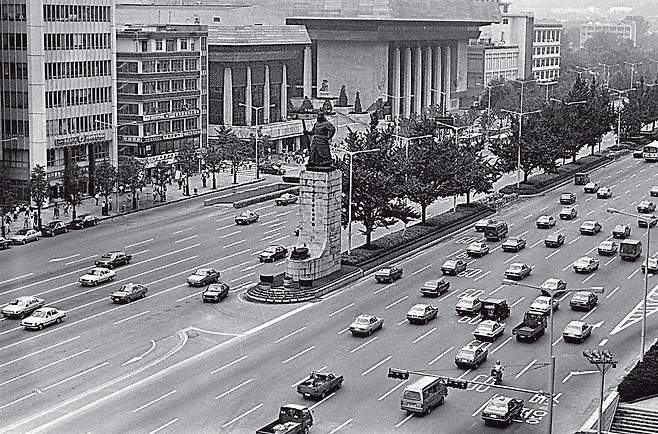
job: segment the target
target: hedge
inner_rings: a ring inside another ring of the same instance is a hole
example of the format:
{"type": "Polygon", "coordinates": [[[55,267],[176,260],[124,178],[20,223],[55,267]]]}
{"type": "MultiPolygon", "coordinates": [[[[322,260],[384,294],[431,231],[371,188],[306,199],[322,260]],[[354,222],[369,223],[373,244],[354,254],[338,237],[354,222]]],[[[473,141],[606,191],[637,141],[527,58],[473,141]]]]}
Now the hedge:
{"type": "Polygon", "coordinates": [[[631,402],[658,394],[658,360],[658,343],[652,346],[646,353],[643,361],[639,361],[636,365],[622,381],[617,388],[621,402],[631,402]]]}

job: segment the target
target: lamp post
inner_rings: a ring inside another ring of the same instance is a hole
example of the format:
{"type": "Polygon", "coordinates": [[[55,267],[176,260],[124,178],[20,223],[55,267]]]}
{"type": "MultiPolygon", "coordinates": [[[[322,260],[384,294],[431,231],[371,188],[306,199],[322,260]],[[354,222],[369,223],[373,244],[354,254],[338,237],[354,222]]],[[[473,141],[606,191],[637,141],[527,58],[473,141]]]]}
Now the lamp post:
{"type": "Polygon", "coordinates": [[[255,119],[255,125],[256,130],[255,137],[255,178],[258,179],[260,178],[259,165],[258,140],[258,138],[260,131],[258,128],[259,111],[270,107],[274,107],[276,104],[271,104],[268,106],[254,106],[239,102],[238,105],[255,111],[256,116],[255,119]]]}
{"type": "Polygon", "coordinates": [[[570,289],[563,289],[559,290],[544,286],[537,286],[506,279],[501,282],[505,285],[521,286],[537,290],[544,294],[548,293],[550,298],[549,313],[549,360],[550,364],[548,380],[549,386],[548,422],[547,433],[552,434],[553,413],[553,401],[555,385],[555,357],[553,353],[553,302],[557,293],[568,293],[584,291],[590,291],[596,293],[604,293],[604,287],[597,287],[570,289]]]}
{"type": "MultiPolygon", "coordinates": [[[[399,115],[395,117],[393,111],[391,115],[394,117],[394,127],[396,139],[396,142],[399,135],[399,115]]],[[[407,96],[399,96],[387,94],[381,94],[386,97],[391,98],[398,100],[400,100],[406,97],[407,96]]],[[[409,95],[410,98],[415,96],[413,95],[409,95]]],[[[397,111],[399,112],[399,106],[397,111]]],[[[398,104],[397,101],[396,104],[398,104]]]]}
{"type": "Polygon", "coordinates": [[[658,79],[658,60],[652,59],[648,59],[649,63],[650,62],[656,63],[657,68],[656,73],[658,79]]]}
{"type": "Polygon", "coordinates": [[[601,62],[598,63],[600,64],[598,65],[603,66],[603,72],[606,78],[606,87],[609,87],[610,69],[610,67],[615,66],[619,66],[619,63],[615,64],[608,64],[601,62]],[[606,73],[606,69],[607,67],[607,71],[606,73]]]}
{"type": "Polygon", "coordinates": [[[620,145],[621,129],[621,114],[623,102],[623,97],[620,96],[622,95],[629,92],[629,91],[636,90],[636,88],[632,87],[627,89],[622,90],[613,88],[608,89],[619,94],[621,99],[617,100],[621,103],[620,104],[618,108],[618,118],[617,139],[617,143],[618,147],[620,145]]]}
{"type": "Polygon", "coordinates": [[[519,117],[518,151],[517,156],[517,191],[520,187],[521,173],[521,148],[522,128],[522,124],[523,116],[536,113],[541,112],[541,110],[537,110],[526,112],[520,112],[512,111],[505,109],[501,109],[501,111],[516,115],[519,117]]]}
{"type": "Polygon", "coordinates": [[[409,137],[398,135],[396,134],[393,136],[402,141],[405,141],[405,156],[408,160],[409,156],[408,153],[409,147],[409,143],[413,140],[418,140],[426,138],[431,138],[434,136],[432,135],[425,135],[409,137]]]}
{"type": "Polygon", "coordinates": [[[441,107],[442,109],[442,117],[446,117],[446,109],[445,98],[447,95],[447,93],[439,89],[430,88],[430,92],[439,93],[440,95],[440,99],[439,97],[441,107]]]}
{"type": "Polygon", "coordinates": [[[541,86],[546,86],[546,98],[545,100],[547,104],[549,101],[549,88],[551,85],[555,85],[559,83],[556,81],[541,81],[536,83],[541,86]]]}
{"type": "MultiPolygon", "coordinates": [[[[113,138],[118,151],[118,132],[120,128],[131,125],[136,125],[139,123],[137,121],[133,121],[123,124],[117,124],[109,123],[98,120],[96,120],[96,123],[107,126],[113,129],[113,138]]],[[[117,153],[116,168],[117,172],[116,181],[115,198],[116,204],[115,202],[116,209],[115,213],[119,213],[119,185],[120,181],[119,172],[119,164],[118,155],[117,153]]],[[[109,208],[108,213],[109,215],[109,208]]]]}
{"type": "Polygon", "coordinates": [[[346,154],[349,155],[350,160],[349,169],[349,179],[348,202],[348,255],[352,254],[351,253],[352,241],[352,202],[353,180],[353,159],[355,155],[363,153],[378,152],[380,151],[380,148],[375,148],[371,149],[354,151],[345,151],[346,154]]]}
{"type": "Polygon", "coordinates": [[[602,434],[602,422],[603,406],[605,382],[605,373],[611,368],[616,368],[617,361],[613,359],[612,355],[609,349],[606,348],[601,351],[597,348],[593,349],[594,350],[587,349],[583,351],[583,356],[592,364],[596,366],[601,375],[600,400],[599,405],[597,434],[602,434]]]}
{"type": "Polygon", "coordinates": [[[491,89],[495,87],[500,87],[505,85],[505,83],[502,83],[497,85],[493,85],[480,83],[476,83],[476,85],[480,85],[488,89],[488,93],[487,114],[487,142],[489,138],[489,126],[491,123],[491,89]]]}
{"type": "Polygon", "coordinates": [[[651,221],[656,217],[652,215],[648,216],[630,213],[613,208],[608,208],[606,211],[611,214],[620,214],[635,218],[644,221],[647,225],[647,237],[646,235],[647,250],[645,262],[644,282],[643,313],[641,327],[641,342],[640,361],[643,361],[646,347],[646,329],[647,307],[648,285],[649,266],[650,248],[650,241],[651,221]]]}
{"type": "Polygon", "coordinates": [[[630,65],[631,69],[630,83],[630,87],[633,87],[634,82],[634,78],[635,66],[640,65],[644,62],[624,62],[624,65],[630,65]]]}

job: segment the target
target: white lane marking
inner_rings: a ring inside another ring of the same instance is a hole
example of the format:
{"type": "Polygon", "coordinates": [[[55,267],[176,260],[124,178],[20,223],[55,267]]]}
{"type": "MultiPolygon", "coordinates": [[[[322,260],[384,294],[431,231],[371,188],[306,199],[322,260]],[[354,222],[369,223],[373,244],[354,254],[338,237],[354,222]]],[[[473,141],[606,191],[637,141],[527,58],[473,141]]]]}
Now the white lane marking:
{"type": "Polygon", "coordinates": [[[263,403],[261,403],[233,419],[223,425],[222,424],[222,428],[225,428],[231,425],[244,417],[257,410],[263,406],[263,403]]]}
{"type": "Polygon", "coordinates": [[[554,234],[557,234],[563,231],[564,229],[564,227],[563,227],[559,229],[555,231],[554,230],[554,234]]]}
{"type": "Polygon", "coordinates": [[[280,242],[281,241],[285,239],[290,238],[290,235],[287,235],[280,237],[273,240],[272,239],[272,243],[280,242]]]}
{"type": "Polygon", "coordinates": [[[451,346],[451,347],[447,349],[440,354],[429,362],[428,361],[428,365],[432,365],[433,364],[454,349],[454,346],[451,346]]]}
{"type": "Polygon", "coordinates": [[[606,299],[608,299],[614,295],[620,287],[618,286],[614,288],[613,291],[610,292],[606,297],[606,299]]]}
{"type": "Polygon", "coordinates": [[[391,389],[382,395],[378,398],[378,401],[381,401],[387,397],[405,384],[410,380],[408,379],[407,379],[400,382],[391,389]]]}
{"type": "Polygon", "coordinates": [[[261,238],[261,241],[267,241],[267,240],[275,238],[281,235],[281,232],[278,232],[281,229],[277,229],[277,232],[273,234],[265,237],[261,238]]]}
{"type": "Polygon", "coordinates": [[[361,376],[364,376],[368,374],[380,366],[389,361],[392,357],[391,355],[390,355],[385,358],[367,370],[362,373],[361,372],[361,376]]]}
{"type": "Polygon", "coordinates": [[[231,216],[227,216],[216,220],[216,222],[225,221],[225,220],[234,219],[234,217],[232,214],[231,216]]]}
{"type": "Polygon", "coordinates": [[[412,275],[415,275],[431,267],[433,265],[431,264],[428,265],[420,269],[413,272],[412,275]]]}
{"type": "Polygon", "coordinates": [[[0,383],[0,387],[11,383],[15,381],[25,377],[31,374],[36,373],[55,365],[59,364],[86,353],[90,351],[90,349],[87,349],[68,356],[64,358],[50,363],[40,367],[4,381],[0,383]]]}
{"type": "Polygon", "coordinates": [[[332,397],[335,396],[335,392],[333,392],[327,396],[309,407],[310,410],[312,410],[332,397]]]}
{"type": "Polygon", "coordinates": [[[431,334],[437,330],[437,328],[435,327],[433,328],[422,335],[413,340],[412,343],[416,343],[420,341],[431,334]]]}
{"type": "Polygon", "coordinates": [[[456,254],[461,252],[464,249],[459,249],[455,251],[446,256],[446,258],[448,258],[456,254]]]}
{"type": "Polygon", "coordinates": [[[415,415],[412,413],[407,416],[401,421],[398,424],[397,423],[395,427],[398,428],[401,426],[413,417],[415,415]]]}
{"type": "Polygon", "coordinates": [[[189,228],[184,229],[173,232],[172,231],[172,235],[176,235],[187,231],[195,229],[193,227],[189,227],[189,228]]]}
{"type": "Polygon", "coordinates": [[[177,240],[174,242],[175,244],[187,241],[194,239],[198,237],[198,235],[195,235],[188,237],[178,240],[177,240]]]}
{"type": "Polygon", "coordinates": [[[196,297],[202,294],[203,291],[200,291],[193,293],[183,297],[176,300],[178,302],[186,300],[192,298],[196,297]]]}
{"type": "Polygon", "coordinates": [[[288,338],[289,337],[293,336],[298,333],[299,333],[307,328],[304,326],[299,329],[288,334],[276,340],[275,343],[278,343],[288,338]]]}
{"type": "Polygon", "coordinates": [[[57,262],[61,262],[69,259],[75,258],[81,255],[79,254],[76,254],[62,258],[54,258],[49,260],[50,263],[57,262]]]}
{"type": "Polygon", "coordinates": [[[216,231],[224,230],[225,229],[232,228],[236,226],[235,224],[230,224],[228,225],[227,225],[217,228],[216,231]]]}
{"type": "Polygon", "coordinates": [[[545,257],[546,260],[550,259],[553,256],[560,252],[560,249],[557,249],[556,251],[552,253],[545,257]]]}
{"type": "Polygon", "coordinates": [[[115,322],[114,321],[113,325],[117,325],[127,321],[138,317],[149,313],[150,311],[147,310],[147,311],[142,312],[115,322]]]}
{"type": "Polygon", "coordinates": [[[497,394],[495,394],[488,400],[472,414],[472,417],[476,417],[484,408],[498,396],[500,396],[497,394]]]}
{"type": "Polygon", "coordinates": [[[274,204],[267,204],[269,205],[265,205],[258,208],[255,208],[256,212],[257,211],[273,207],[276,205],[274,204]]]}
{"type": "Polygon", "coordinates": [[[349,326],[339,331],[338,334],[340,335],[349,330],[349,326]]]}
{"type": "Polygon", "coordinates": [[[458,377],[457,378],[461,380],[462,379],[472,371],[472,369],[469,369],[467,370],[462,374],[458,377]]]}
{"type": "Polygon", "coordinates": [[[350,354],[354,353],[355,352],[369,344],[379,338],[375,337],[371,338],[371,339],[356,347],[351,350],[350,349],[350,354]]]}
{"type": "Polygon", "coordinates": [[[578,236],[571,241],[570,240],[569,245],[573,244],[578,241],[578,240],[582,238],[582,235],[580,235],[578,236]]]}
{"type": "Polygon", "coordinates": [[[313,344],[312,346],[290,357],[282,362],[282,364],[285,364],[293,360],[314,349],[315,347],[313,344]]]}
{"type": "Polygon", "coordinates": [[[518,254],[517,254],[504,261],[505,265],[506,264],[512,261],[520,255],[518,254]]]}
{"type": "Polygon", "coordinates": [[[611,263],[616,260],[617,257],[615,256],[613,257],[605,263],[606,266],[610,264],[611,263]]]}
{"type": "Polygon", "coordinates": [[[70,381],[83,375],[88,373],[105,366],[109,364],[110,363],[106,361],[106,362],[100,364],[69,377],[43,388],[42,391],[48,391],[48,390],[64,383],[70,381]]]}
{"type": "Polygon", "coordinates": [[[546,206],[542,208],[541,207],[540,212],[544,211],[549,207],[547,206],[546,206]]]}
{"type": "Polygon", "coordinates": [[[500,245],[490,250],[491,254],[492,253],[496,251],[502,247],[500,245]]]}
{"type": "Polygon", "coordinates": [[[237,231],[230,232],[230,233],[219,236],[218,239],[222,239],[230,237],[234,235],[240,234],[241,232],[241,230],[237,230],[237,231]]]}
{"type": "Polygon", "coordinates": [[[166,428],[175,423],[180,419],[178,418],[176,418],[148,433],[149,434],[154,434],[166,428]]]}
{"type": "Polygon", "coordinates": [[[251,260],[248,260],[232,266],[221,270],[222,273],[228,272],[229,271],[240,267],[249,264],[253,263],[252,262],[251,260]]]}
{"type": "Polygon", "coordinates": [[[276,217],[281,217],[289,214],[293,212],[292,210],[288,211],[287,211],[276,214],[276,217]]]}
{"type": "Polygon", "coordinates": [[[16,359],[11,360],[0,364],[0,368],[4,367],[8,365],[19,361],[40,353],[65,344],[71,342],[81,337],[77,336],[72,338],[71,338],[64,341],[39,350],[33,352],[29,354],[24,355],[16,359]]]}
{"type": "Polygon", "coordinates": [[[629,280],[641,270],[639,268],[637,269],[627,277],[627,280],[629,280]]]}
{"type": "Polygon", "coordinates": [[[124,246],[126,247],[124,248],[129,248],[144,244],[149,242],[153,241],[153,238],[152,238],[150,239],[149,239],[132,244],[124,246]]]}
{"type": "MultiPolygon", "coordinates": [[[[99,255],[92,255],[90,256],[65,263],[64,265],[70,265],[85,261],[96,257],[99,255]]],[[[133,257],[134,256],[137,254],[133,253],[133,257]]],[[[150,250],[147,250],[143,252],[147,252],[150,250]]]]}
{"type": "Polygon", "coordinates": [[[140,411],[145,408],[149,407],[151,405],[160,401],[177,392],[177,390],[175,389],[171,391],[147,403],[133,410],[132,409],[132,413],[136,413],[140,411]]]}
{"type": "Polygon", "coordinates": [[[632,191],[630,190],[631,189],[627,190],[626,189],[625,194],[628,194],[632,191]]]}
{"type": "Polygon", "coordinates": [[[236,390],[252,382],[254,378],[251,378],[230,389],[221,394],[214,398],[216,400],[220,399],[225,396],[226,396],[236,390]]]}
{"type": "Polygon", "coordinates": [[[490,354],[492,355],[499,350],[502,346],[506,344],[513,339],[513,336],[510,336],[504,341],[502,343],[492,350],[490,354]]]}
{"type": "Polygon", "coordinates": [[[405,319],[396,324],[399,325],[397,326],[404,324],[404,323],[408,323],[408,321],[409,320],[405,319]]]}
{"type": "Polygon", "coordinates": [[[519,303],[525,299],[525,297],[522,297],[520,298],[515,302],[511,305],[510,304],[510,308],[512,308],[519,304],[519,303]]]}
{"type": "Polygon", "coordinates": [[[595,272],[591,274],[580,283],[584,284],[594,277],[596,274],[596,272],[595,272]]]}
{"type": "Polygon", "coordinates": [[[248,278],[256,274],[254,273],[256,272],[253,272],[246,274],[242,276],[235,278],[230,281],[231,283],[248,278]]]}
{"type": "Polygon", "coordinates": [[[563,271],[565,271],[570,268],[572,267],[575,262],[576,261],[574,261],[563,268],[563,271]]]}
{"type": "Polygon", "coordinates": [[[388,308],[392,307],[405,300],[408,299],[408,296],[405,296],[400,299],[386,306],[385,309],[390,309],[388,308]]]}
{"type": "Polygon", "coordinates": [[[329,317],[331,317],[355,305],[355,303],[353,302],[348,305],[341,308],[329,314],[329,317]]]}
{"type": "Polygon", "coordinates": [[[583,321],[594,312],[597,308],[598,307],[595,307],[592,309],[584,315],[581,319],[581,321],[583,321]]]}
{"type": "MultiPolygon", "coordinates": [[[[280,220],[281,219],[276,218],[271,220],[268,222],[264,222],[260,224],[262,225],[267,225],[280,220]]],[[[261,217],[267,217],[271,215],[276,214],[276,211],[272,211],[261,215],[261,217]]]]}
{"type": "Polygon", "coordinates": [[[505,287],[505,285],[501,285],[494,290],[489,293],[489,295],[493,295],[500,290],[505,287]]]}
{"type": "Polygon", "coordinates": [[[394,282],[392,283],[391,283],[374,292],[373,291],[373,295],[375,295],[387,289],[395,284],[395,282],[394,282]]]}
{"type": "Polygon", "coordinates": [[[8,280],[0,281],[0,285],[11,282],[17,280],[27,277],[31,276],[35,273],[30,273],[28,274],[27,274],[9,279],[8,280]]]}
{"type": "Polygon", "coordinates": [[[522,218],[525,220],[530,218],[534,215],[532,214],[530,214],[524,217],[522,218]]]}
{"type": "MultiPolygon", "coordinates": [[[[276,227],[276,228],[263,232],[263,235],[265,235],[280,231],[281,229],[280,227],[276,227]]],[[[284,222],[283,222],[281,223],[286,223],[284,222]]]]}
{"type": "Polygon", "coordinates": [[[211,374],[214,374],[239,362],[247,358],[247,356],[246,355],[241,357],[218,368],[213,371],[211,371],[211,374]]]}
{"type": "Polygon", "coordinates": [[[515,377],[515,379],[518,379],[537,362],[537,359],[533,359],[530,363],[519,372],[515,377]]]}
{"type": "Polygon", "coordinates": [[[559,343],[561,340],[562,342],[563,337],[561,336],[556,340],[552,343],[552,345],[553,347],[559,343]]]}
{"type": "Polygon", "coordinates": [[[578,223],[576,222],[580,221],[580,217],[579,217],[575,219],[571,222],[574,223],[578,223]]]}
{"type": "Polygon", "coordinates": [[[477,281],[481,279],[491,273],[491,271],[489,270],[484,273],[473,279],[475,281],[477,281]]]}
{"type": "Polygon", "coordinates": [[[595,246],[593,247],[585,253],[587,254],[585,255],[588,255],[592,252],[598,248],[598,246],[595,246]]]}
{"type": "Polygon", "coordinates": [[[229,244],[225,245],[224,248],[228,248],[233,247],[246,241],[247,240],[243,240],[245,239],[229,244]]]}
{"type": "Polygon", "coordinates": [[[545,240],[540,240],[530,246],[530,248],[533,248],[542,243],[545,240]]]}
{"type": "Polygon", "coordinates": [[[334,434],[349,424],[353,421],[353,418],[351,418],[346,421],[328,433],[330,434],[334,434]]]}
{"type": "Polygon", "coordinates": [[[608,339],[606,338],[602,340],[599,344],[599,346],[605,346],[608,341],[608,339]]]}

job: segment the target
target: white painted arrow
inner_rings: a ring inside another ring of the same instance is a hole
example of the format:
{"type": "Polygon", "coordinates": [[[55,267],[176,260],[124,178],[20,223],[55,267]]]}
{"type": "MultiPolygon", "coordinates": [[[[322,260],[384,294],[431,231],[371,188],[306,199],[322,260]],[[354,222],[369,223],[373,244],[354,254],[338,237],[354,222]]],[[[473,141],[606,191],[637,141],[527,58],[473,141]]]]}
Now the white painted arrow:
{"type": "Polygon", "coordinates": [[[603,325],[604,321],[600,321],[600,322],[593,324],[592,325],[593,329],[595,329],[601,327],[603,325]]]}
{"type": "Polygon", "coordinates": [[[49,261],[51,263],[55,262],[59,262],[70,259],[80,256],[80,254],[77,254],[62,258],[54,258],[49,261]]]}
{"type": "Polygon", "coordinates": [[[151,348],[144,353],[144,354],[132,358],[126,362],[121,365],[124,366],[135,362],[140,360],[144,357],[146,356],[155,349],[156,343],[154,340],[151,340],[151,348]]]}
{"type": "Polygon", "coordinates": [[[562,381],[562,383],[565,383],[573,376],[585,375],[590,374],[597,373],[600,371],[571,371],[562,381]]]}

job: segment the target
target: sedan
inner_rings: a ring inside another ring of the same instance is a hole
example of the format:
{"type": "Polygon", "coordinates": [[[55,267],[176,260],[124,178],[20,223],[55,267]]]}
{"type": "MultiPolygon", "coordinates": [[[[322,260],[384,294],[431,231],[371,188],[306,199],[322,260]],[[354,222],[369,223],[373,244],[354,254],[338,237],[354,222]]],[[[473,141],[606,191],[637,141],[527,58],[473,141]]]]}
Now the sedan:
{"type": "Polygon", "coordinates": [[[584,187],[584,192],[587,193],[596,193],[599,188],[599,184],[596,182],[588,182],[584,187]]]}
{"type": "Polygon", "coordinates": [[[606,240],[599,244],[598,249],[598,251],[599,255],[606,256],[610,256],[615,254],[618,250],[618,245],[615,241],[606,240]]]}
{"type": "Polygon", "coordinates": [[[73,220],[69,224],[71,229],[83,229],[89,227],[98,225],[99,218],[93,215],[89,214],[83,214],[78,216],[73,220]]]}
{"type": "Polygon", "coordinates": [[[543,228],[547,229],[555,226],[556,222],[556,221],[553,216],[542,215],[537,219],[536,224],[537,228],[543,228]]]}
{"type": "Polygon", "coordinates": [[[10,302],[2,308],[1,312],[3,316],[11,318],[12,317],[17,317],[22,319],[31,314],[38,309],[44,306],[46,300],[32,296],[21,296],[10,302]]]}
{"type": "Polygon", "coordinates": [[[487,244],[480,242],[473,242],[467,247],[466,251],[468,256],[473,257],[481,257],[489,253],[490,248],[487,244]]]}
{"type": "MultiPolygon", "coordinates": [[[[533,302],[530,306],[529,310],[532,311],[538,312],[544,315],[548,315],[550,310],[551,302],[551,298],[546,296],[538,296],[533,302]]],[[[559,307],[559,300],[553,297],[552,307],[553,311],[557,310],[559,307]]]]}
{"type": "Polygon", "coordinates": [[[581,343],[585,341],[591,334],[593,329],[593,325],[582,321],[573,320],[566,326],[563,332],[563,340],[566,342],[577,342],[581,343]]]}
{"type": "Polygon", "coordinates": [[[557,233],[559,234],[552,234],[547,237],[544,241],[545,246],[548,247],[555,247],[555,248],[559,247],[564,244],[565,240],[565,236],[561,233],[557,233]]]}
{"type": "Polygon", "coordinates": [[[631,232],[631,226],[627,224],[620,224],[615,226],[612,232],[612,237],[617,238],[624,239],[630,236],[631,232]]]}
{"type": "Polygon", "coordinates": [[[466,270],[467,266],[466,262],[460,259],[456,260],[446,260],[441,267],[441,270],[444,275],[456,275],[466,270]]]}
{"type": "Polygon", "coordinates": [[[35,329],[42,330],[46,326],[51,324],[60,323],[66,316],[66,312],[53,307],[42,307],[34,312],[32,315],[22,320],[21,325],[27,329],[35,329]]]}
{"type": "Polygon", "coordinates": [[[550,291],[554,292],[555,296],[559,296],[566,290],[567,284],[564,280],[559,279],[555,278],[550,278],[545,280],[540,287],[542,290],[542,294],[546,296],[550,296],[550,291]]]}
{"type": "Polygon", "coordinates": [[[602,199],[608,199],[612,197],[612,191],[610,187],[601,187],[596,191],[597,198],[602,199]]]}
{"type": "Polygon", "coordinates": [[[650,191],[650,196],[654,197],[658,197],[658,186],[653,186],[650,191]]]}
{"type": "Polygon", "coordinates": [[[437,297],[442,294],[447,292],[450,286],[450,282],[441,278],[428,281],[423,284],[420,290],[424,296],[433,297],[437,297]]]}
{"type": "Polygon", "coordinates": [[[601,224],[596,221],[586,221],[581,224],[579,230],[582,235],[595,235],[599,232],[600,232],[602,228],[601,224]]]}
{"type": "Polygon", "coordinates": [[[248,210],[241,213],[237,216],[236,216],[234,220],[237,225],[248,225],[248,224],[257,222],[259,218],[259,214],[254,211],[248,210]]]}
{"type": "Polygon", "coordinates": [[[480,323],[473,332],[473,336],[477,339],[483,341],[494,341],[504,333],[505,328],[504,324],[496,321],[490,320],[485,320],[480,323]]]}
{"type": "Polygon", "coordinates": [[[568,193],[564,193],[561,195],[559,200],[560,204],[572,204],[576,202],[576,195],[572,192],[566,192],[568,193]]]}
{"type": "Polygon", "coordinates": [[[575,311],[580,310],[590,311],[597,305],[598,301],[598,296],[594,293],[590,291],[580,291],[575,293],[572,297],[570,301],[570,305],[571,309],[575,311]]]}
{"type": "Polygon", "coordinates": [[[278,245],[267,246],[260,254],[259,252],[258,258],[260,262],[273,262],[279,259],[285,259],[288,253],[288,248],[278,245]]]}
{"type": "Polygon", "coordinates": [[[438,313],[438,307],[426,304],[416,304],[408,311],[406,316],[408,321],[413,324],[427,324],[431,320],[437,317],[438,313]]]}
{"type": "Polygon", "coordinates": [[[353,336],[369,336],[373,333],[383,328],[384,319],[375,316],[366,314],[360,315],[350,324],[349,329],[353,336]]]}
{"type": "Polygon", "coordinates": [[[640,213],[650,213],[656,210],[656,206],[653,202],[645,200],[645,201],[640,202],[637,206],[637,211],[640,213]]]}
{"type": "Polygon", "coordinates": [[[89,272],[79,278],[79,282],[81,286],[96,286],[102,283],[112,281],[115,276],[115,271],[105,268],[95,267],[97,268],[92,268],[89,272]]]}
{"type": "Polygon", "coordinates": [[[9,248],[12,244],[12,241],[2,237],[1,235],[0,237],[0,250],[5,250],[9,248]]]}
{"type": "Polygon", "coordinates": [[[69,230],[68,224],[60,220],[53,220],[46,225],[47,226],[42,227],[41,232],[44,237],[53,237],[60,234],[67,233],[69,230]]]}
{"type": "Polygon", "coordinates": [[[286,173],[285,169],[282,168],[281,165],[269,163],[264,163],[266,164],[259,164],[258,168],[259,172],[266,174],[280,175],[284,175],[286,173]]]}
{"type": "Polygon", "coordinates": [[[95,263],[95,267],[102,267],[112,269],[117,266],[121,265],[125,265],[129,264],[132,259],[132,255],[128,254],[123,251],[111,251],[102,255],[95,263]]]}
{"type": "Polygon", "coordinates": [[[217,283],[221,273],[213,268],[201,268],[203,269],[198,269],[195,273],[187,277],[187,282],[188,286],[205,286],[213,283],[217,283]]]}
{"type": "Polygon", "coordinates": [[[574,271],[578,273],[590,273],[594,271],[598,270],[600,264],[598,259],[593,258],[586,256],[580,258],[574,262],[573,267],[574,271]]]}
{"type": "Polygon", "coordinates": [[[21,229],[16,232],[16,234],[10,238],[13,244],[20,244],[24,245],[29,242],[38,241],[42,235],[42,232],[32,229],[21,229]]]}
{"type": "Polygon", "coordinates": [[[651,228],[655,227],[658,222],[658,218],[654,215],[650,216],[648,224],[645,219],[638,219],[638,226],[641,228],[647,228],[647,226],[651,227],[651,228]]]}
{"type": "Polygon", "coordinates": [[[484,232],[486,226],[495,222],[495,220],[491,219],[481,219],[475,223],[475,230],[478,232],[484,232]]]}
{"type": "Polygon", "coordinates": [[[506,277],[511,279],[520,280],[530,275],[532,268],[528,264],[522,263],[512,263],[505,271],[504,273],[506,277]]]}
{"type": "Polygon", "coordinates": [[[480,311],[482,307],[482,301],[477,297],[471,296],[467,296],[459,299],[460,300],[456,303],[455,310],[457,315],[466,315],[473,316],[477,315],[480,311]]]}
{"type": "Polygon", "coordinates": [[[518,236],[519,237],[511,237],[506,240],[502,245],[502,250],[505,252],[518,252],[526,247],[526,239],[522,237],[518,236]]]}
{"type": "Polygon", "coordinates": [[[577,217],[577,211],[576,207],[571,206],[567,206],[562,208],[559,214],[561,220],[571,220],[577,217]]]}
{"type": "Polygon", "coordinates": [[[510,426],[513,422],[515,418],[519,418],[524,407],[524,401],[520,399],[509,398],[504,396],[498,396],[493,399],[491,399],[481,413],[481,417],[484,421],[486,425],[500,424],[510,426]]]}
{"type": "Polygon", "coordinates": [[[276,205],[280,205],[282,206],[296,203],[298,200],[298,196],[289,193],[285,193],[275,200],[276,205]]]}
{"type": "Polygon", "coordinates": [[[208,286],[202,293],[202,298],[203,302],[218,302],[225,298],[229,296],[229,285],[224,283],[216,283],[208,286]]]}
{"type": "Polygon", "coordinates": [[[116,291],[111,293],[110,297],[114,303],[129,303],[132,301],[145,297],[148,291],[147,287],[143,285],[133,283],[129,283],[124,285],[116,291]]]}
{"type": "Polygon", "coordinates": [[[393,266],[388,266],[390,267],[385,267],[378,270],[375,274],[375,280],[379,283],[391,283],[396,280],[401,278],[403,274],[403,270],[401,267],[393,266]]]}
{"type": "MultiPolygon", "coordinates": [[[[648,258],[648,269],[650,274],[654,274],[658,273],[658,258],[650,258],[652,257],[648,258]]],[[[641,269],[643,273],[644,273],[647,267],[647,265],[645,261],[643,261],[641,265],[641,269]]]]}

